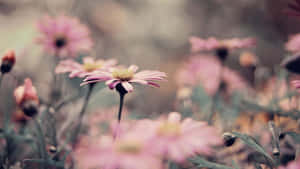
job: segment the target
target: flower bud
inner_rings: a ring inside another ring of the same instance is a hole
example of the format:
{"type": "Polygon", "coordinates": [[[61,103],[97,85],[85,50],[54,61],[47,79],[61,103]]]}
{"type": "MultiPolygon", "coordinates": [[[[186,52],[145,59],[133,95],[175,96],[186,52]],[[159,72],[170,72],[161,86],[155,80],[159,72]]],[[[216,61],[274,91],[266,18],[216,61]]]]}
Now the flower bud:
{"type": "Polygon", "coordinates": [[[2,62],[0,68],[2,74],[9,73],[13,67],[15,63],[16,59],[15,58],[15,54],[14,50],[10,50],[6,52],[2,59],[2,62]]]}
{"type": "Polygon", "coordinates": [[[57,152],[57,148],[53,145],[47,145],[47,150],[49,153],[53,153],[52,154],[57,152]]]}
{"type": "Polygon", "coordinates": [[[257,57],[253,54],[249,52],[245,52],[241,54],[239,58],[240,65],[244,67],[254,67],[256,66],[258,61],[257,62],[257,57]]]}
{"type": "Polygon", "coordinates": [[[224,133],[222,137],[223,137],[224,145],[228,147],[232,146],[234,144],[236,140],[236,136],[231,133],[225,132],[227,133],[224,133]]]}
{"type": "Polygon", "coordinates": [[[32,117],[36,114],[38,113],[39,102],[36,90],[34,86],[32,85],[32,81],[28,78],[27,77],[24,81],[24,85],[19,87],[15,89],[14,93],[15,99],[17,104],[21,109],[27,116],[32,117]]]}

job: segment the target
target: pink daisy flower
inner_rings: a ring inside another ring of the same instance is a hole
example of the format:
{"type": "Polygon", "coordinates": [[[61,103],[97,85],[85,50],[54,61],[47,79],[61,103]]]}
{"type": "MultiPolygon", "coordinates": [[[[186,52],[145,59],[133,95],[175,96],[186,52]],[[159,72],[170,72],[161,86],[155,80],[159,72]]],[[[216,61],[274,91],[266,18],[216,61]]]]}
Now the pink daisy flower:
{"type": "Polygon", "coordinates": [[[90,57],[87,57],[83,58],[83,64],[81,64],[75,61],[70,59],[61,61],[60,62],[56,68],[55,71],[57,74],[64,73],[70,73],[69,76],[71,78],[77,77],[82,78],[86,76],[86,74],[90,73],[97,70],[105,70],[115,65],[116,65],[117,61],[113,59],[108,60],[104,60],[100,59],[96,60],[94,58],[90,57]]]}
{"type": "Polygon", "coordinates": [[[216,129],[210,126],[208,126],[206,122],[201,122],[192,120],[191,118],[181,119],[181,115],[177,112],[171,112],[165,120],[152,121],[148,120],[143,120],[138,123],[136,128],[137,132],[143,133],[147,130],[148,143],[152,150],[154,152],[166,158],[173,160],[177,162],[182,162],[186,159],[198,153],[210,154],[213,151],[211,147],[222,143],[221,139],[217,133],[216,129]]]}
{"type": "Polygon", "coordinates": [[[165,79],[167,75],[163,72],[157,71],[144,70],[144,71],[137,72],[138,68],[136,65],[132,65],[127,68],[113,68],[107,71],[95,71],[87,75],[87,78],[85,79],[83,84],[86,84],[105,81],[109,88],[111,89],[118,88],[124,88],[120,90],[125,90],[124,93],[131,92],[133,91],[133,87],[132,85],[133,83],[137,83],[145,85],[151,85],[149,86],[159,87],[159,85],[153,81],[160,81],[165,79]]]}
{"type": "Polygon", "coordinates": [[[211,37],[207,39],[204,39],[196,37],[191,37],[189,41],[190,41],[191,45],[191,50],[192,52],[207,51],[222,49],[232,50],[236,49],[253,47],[256,43],[255,39],[251,38],[240,39],[236,38],[223,40],[218,40],[215,38],[211,37]]]}
{"type": "Polygon", "coordinates": [[[299,33],[297,34],[296,34],[290,37],[288,41],[285,45],[286,50],[295,54],[300,52],[300,33],[299,33]]]}
{"type": "Polygon", "coordinates": [[[79,168],[119,169],[161,169],[161,161],[153,155],[145,145],[142,137],[135,135],[126,135],[115,140],[108,136],[104,136],[99,140],[92,142],[89,139],[79,145],[75,152],[75,156],[79,168]]]}
{"type": "Polygon", "coordinates": [[[55,17],[46,16],[37,23],[38,30],[40,31],[41,35],[37,40],[37,44],[38,43],[44,46],[45,51],[46,51],[53,55],[57,55],[59,57],[76,57],[81,52],[86,52],[90,50],[93,44],[91,38],[90,40],[89,34],[90,34],[88,29],[85,25],[81,24],[77,18],[73,18],[62,15],[61,16],[55,17]]]}
{"type": "Polygon", "coordinates": [[[230,94],[234,91],[243,89],[250,88],[243,78],[236,72],[222,65],[220,61],[215,56],[205,55],[197,55],[189,59],[177,72],[176,79],[178,86],[192,86],[201,85],[209,95],[213,95],[218,91],[219,86],[222,82],[226,85],[225,89],[226,93],[230,94]]]}

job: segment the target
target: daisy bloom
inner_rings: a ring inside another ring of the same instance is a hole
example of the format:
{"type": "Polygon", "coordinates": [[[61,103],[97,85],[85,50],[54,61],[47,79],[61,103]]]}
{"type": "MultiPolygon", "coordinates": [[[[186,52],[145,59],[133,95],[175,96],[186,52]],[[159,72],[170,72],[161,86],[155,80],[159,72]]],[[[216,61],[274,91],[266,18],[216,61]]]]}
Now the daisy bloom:
{"type": "Polygon", "coordinates": [[[132,92],[133,88],[132,84],[137,83],[145,85],[151,85],[149,86],[159,87],[159,85],[153,81],[160,81],[165,79],[167,75],[163,72],[157,71],[144,70],[144,71],[137,72],[138,68],[136,65],[132,65],[127,68],[113,68],[107,71],[95,71],[87,75],[87,76],[84,80],[84,84],[86,84],[105,81],[109,88],[112,89],[116,88],[119,92],[123,93],[132,92]]]}
{"type": "Polygon", "coordinates": [[[222,144],[222,141],[215,128],[211,127],[205,122],[194,121],[193,119],[189,118],[182,120],[181,115],[177,112],[171,112],[167,119],[155,121],[145,120],[141,121],[137,126],[136,131],[143,133],[147,130],[147,134],[149,145],[154,152],[168,159],[173,160],[177,162],[182,162],[186,159],[198,153],[208,154],[212,152],[212,146],[222,144]]]}
{"type": "Polygon", "coordinates": [[[102,136],[100,139],[93,141],[89,139],[82,140],[79,147],[75,151],[75,157],[77,161],[79,168],[112,169],[161,169],[161,161],[152,154],[150,150],[146,146],[141,136],[135,135],[126,135],[115,140],[111,137],[107,136],[102,136]]]}
{"type": "Polygon", "coordinates": [[[116,65],[117,61],[113,59],[105,60],[100,59],[96,60],[94,58],[90,57],[86,57],[84,58],[83,59],[83,64],[81,64],[75,61],[70,59],[61,61],[60,62],[56,68],[55,71],[57,74],[66,73],[70,73],[69,76],[71,78],[77,77],[82,78],[86,76],[86,74],[87,74],[100,69],[105,70],[115,65],[116,65]]]}
{"type": "Polygon", "coordinates": [[[244,79],[236,72],[229,68],[222,66],[221,62],[214,56],[206,55],[197,55],[192,57],[177,71],[176,75],[176,79],[178,86],[182,87],[183,86],[192,86],[201,85],[205,89],[206,93],[212,96],[216,93],[221,83],[226,84],[224,89],[227,94],[230,94],[235,91],[250,88],[244,79]]]}
{"type": "Polygon", "coordinates": [[[211,37],[207,39],[204,39],[196,37],[191,37],[189,40],[191,44],[191,50],[192,52],[207,51],[222,49],[232,50],[236,49],[253,47],[256,43],[255,39],[251,38],[240,39],[236,38],[223,40],[218,40],[215,38],[211,37]]]}
{"type": "Polygon", "coordinates": [[[37,43],[41,44],[47,52],[58,57],[77,57],[80,52],[88,52],[91,48],[93,44],[91,39],[89,35],[89,29],[85,25],[81,24],[77,18],[68,17],[68,16],[61,15],[56,17],[46,16],[41,19],[37,24],[38,29],[41,34],[41,36],[37,38],[37,43]]]}
{"type": "Polygon", "coordinates": [[[15,100],[17,104],[23,111],[27,116],[31,117],[37,113],[37,108],[39,104],[39,100],[37,94],[36,88],[32,85],[32,81],[28,78],[27,77],[24,81],[24,85],[18,87],[14,90],[14,94],[15,100]]]}

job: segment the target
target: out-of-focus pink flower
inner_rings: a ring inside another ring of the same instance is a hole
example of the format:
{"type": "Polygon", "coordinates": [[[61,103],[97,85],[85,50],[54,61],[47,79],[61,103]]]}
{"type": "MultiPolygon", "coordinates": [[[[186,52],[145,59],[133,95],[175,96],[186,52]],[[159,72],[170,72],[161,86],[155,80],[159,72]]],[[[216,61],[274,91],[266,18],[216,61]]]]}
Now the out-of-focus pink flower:
{"type": "Polygon", "coordinates": [[[137,83],[145,85],[151,85],[149,86],[159,87],[159,85],[153,81],[160,81],[165,79],[167,75],[163,72],[157,71],[144,70],[144,71],[137,72],[138,68],[136,65],[132,65],[128,68],[113,68],[107,71],[100,71],[100,70],[92,72],[93,73],[88,74],[86,79],[84,79],[84,83],[82,84],[87,84],[92,83],[101,82],[105,81],[109,88],[114,89],[119,83],[126,91],[127,92],[132,92],[133,88],[132,84],[137,83]]]}
{"type": "Polygon", "coordinates": [[[226,89],[225,89],[227,93],[231,93],[236,90],[244,89],[249,87],[245,81],[242,77],[240,77],[238,73],[234,71],[229,68],[222,66],[221,62],[217,58],[213,56],[207,55],[196,55],[191,58],[178,70],[176,79],[178,86],[186,86],[184,85],[192,86],[201,85],[209,95],[214,95],[222,82],[226,84],[226,89]]]}
{"type": "Polygon", "coordinates": [[[292,86],[297,89],[298,92],[300,92],[300,80],[293,80],[291,83],[292,86]]]}
{"type": "Polygon", "coordinates": [[[215,38],[211,37],[207,39],[204,39],[196,37],[191,37],[189,40],[191,44],[191,51],[194,52],[205,51],[209,51],[218,49],[225,48],[229,50],[237,49],[242,48],[247,48],[252,47],[257,44],[256,43],[255,39],[251,38],[240,39],[236,38],[223,40],[218,40],[215,38]]]}
{"type": "Polygon", "coordinates": [[[84,140],[85,142],[81,143],[75,152],[75,157],[77,161],[79,168],[90,168],[113,169],[161,169],[161,161],[153,155],[149,149],[145,145],[145,143],[141,136],[133,135],[124,135],[116,140],[111,137],[107,136],[102,136],[100,140],[97,140],[93,142],[90,140],[84,140]]]}
{"type": "Polygon", "coordinates": [[[86,57],[84,58],[83,59],[83,64],[81,64],[75,61],[70,59],[61,61],[60,62],[56,68],[55,71],[57,74],[64,73],[70,73],[69,76],[71,78],[77,77],[81,78],[85,77],[87,73],[90,73],[97,70],[107,70],[107,69],[112,67],[112,66],[116,65],[117,61],[113,59],[105,60],[100,59],[96,60],[94,58],[90,57],[86,57]]]}
{"type": "Polygon", "coordinates": [[[19,105],[23,104],[25,101],[29,101],[30,100],[34,101],[38,103],[39,102],[36,89],[32,84],[32,83],[31,79],[27,78],[24,81],[24,85],[18,87],[14,90],[14,94],[16,102],[19,105]]]}
{"type": "Polygon", "coordinates": [[[279,169],[300,169],[300,158],[299,158],[295,161],[291,162],[285,167],[281,166],[283,167],[279,167],[279,169]]]}
{"type": "Polygon", "coordinates": [[[191,118],[181,119],[181,115],[177,112],[171,112],[167,119],[155,121],[145,120],[138,122],[136,128],[137,132],[143,133],[147,130],[148,144],[152,151],[159,154],[168,159],[173,160],[177,162],[183,162],[187,158],[192,156],[198,153],[208,154],[212,152],[212,146],[222,144],[221,138],[217,133],[216,129],[210,126],[205,122],[201,122],[192,120],[191,118]]]}
{"type": "Polygon", "coordinates": [[[300,52],[300,33],[296,34],[290,37],[288,41],[285,45],[286,50],[287,50],[295,54],[300,52]]]}
{"type": "Polygon", "coordinates": [[[73,18],[62,15],[61,16],[55,17],[46,16],[41,19],[37,24],[38,29],[41,33],[41,36],[37,39],[37,43],[43,45],[45,50],[46,51],[53,55],[57,55],[59,57],[77,57],[79,52],[86,52],[90,50],[93,44],[91,38],[90,40],[89,34],[90,34],[88,29],[85,25],[81,24],[77,18],[73,18]]]}

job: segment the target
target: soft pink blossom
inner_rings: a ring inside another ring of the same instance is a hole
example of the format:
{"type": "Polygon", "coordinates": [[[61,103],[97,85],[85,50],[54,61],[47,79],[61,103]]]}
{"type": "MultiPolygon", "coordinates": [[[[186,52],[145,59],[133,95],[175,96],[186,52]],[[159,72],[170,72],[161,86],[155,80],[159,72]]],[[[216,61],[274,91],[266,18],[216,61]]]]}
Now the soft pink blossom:
{"type": "Polygon", "coordinates": [[[145,142],[141,136],[128,134],[120,137],[116,140],[109,136],[102,136],[101,139],[96,140],[86,139],[81,142],[80,146],[76,149],[75,153],[75,157],[79,168],[83,168],[90,169],[88,168],[103,169],[154,169],[161,169],[161,161],[157,157],[153,155],[149,149],[145,146],[145,142]]]}
{"type": "Polygon", "coordinates": [[[296,34],[290,37],[288,41],[285,45],[286,50],[287,50],[293,53],[297,53],[300,52],[300,33],[299,33],[297,34],[296,34]]]}
{"type": "Polygon", "coordinates": [[[105,70],[112,67],[112,66],[116,65],[117,61],[113,59],[105,60],[100,59],[96,60],[94,58],[90,57],[87,57],[83,58],[83,63],[81,64],[75,61],[70,59],[61,61],[60,62],[56,68],[55,71],[57,74],[64,73],[70,73],[69,76],[71,78],[77,77],[82,78],[86,76],[86,74],[90,73],[97,70],[105,70]]]}
{"type": "Polygon", "coordinates": [[[281,169],[300,169],[300,158],[298,158],[298,159],[289,163],[288,164],[288,165],[284,167],[284,166],[278,168],[281,169]]]}
{"type": "Polygon", "coordinates": [[[26,101],[31,100],[36,102],[39,103],[39,101],[36,89],[32,84],[32,83],[31,79],[27,78],[24,81],[24,85],[22,85],[18,87],[14,90],[14,95],[16,103],[19,105],[23,104],[26,101]]]}
{"type": "Polygon", "coordinates": [[[136,127],[137,132],[143,133],[147,130],[148,144],[153,152],[157,153],[167,159],[173,160],[177,162],[182,162],[186,159],[198,153],[208,154],[213,152],[212,147],[216,145],[221,144],[221,139],[216,130],[216,129],[210,126],[205,122],[195,121],[191,118],[181,119],[181,115],[177,112],[171,112],[166,119],[154,121],[148,120],[144,120],[139,122],[136,127]]]}
{"type": "Polygon", "coordinates": [[[209,51],[218,49],[222,48],[226,48],[230,50],[242,48],[246,48],[253,47],[255,44],[256,46],[256,40],[252,38],[248,38],[240,39],[236,38],[223,40],[219,40],[215,38],[211,37],[207,39],[204,39],[196,37],[191,37],[189,40],[191,44],[191,51],[194,52],[205,51],[209,51]]]}
{"type": "Polygon", "coordinates": [[[46,16],[41,19],[37,24],[37,27],[41,34],[41,36],[37,38],[37,43],[43,45],[44,49],[51,54],[60,57],[77,57],[80,52],[88,52],[91,48],[93,44],[91,39],[89,35],[90,35],[89,30],[85,25],[81,24],[77,18],[68,17],[68,16],[61,15],[56,17],[46,16]]]}
{"type": "Polygon", "coordinates": [[[225,91],[229,94],[236,90],[239,90],[249,88],[249,87],[245,81],[238,73],[227,67],[223,66],[219,60],[215,56],[205,55],[197,55],[192,57],[177,71],[176,75],[176,79],[178,86],[192,86],[201,85],[209,95],[214,95],[217,91],[219,87],[222,82],[226,85],[225,91]]]}
{"type": "Polygon", "coordinates": [[[157,71],[144,70],[144,71],[137,72],[138,68],[136,65],[132,65],[128,68],[113,68],[107,71],[95,71],[89,74],[88,74],[86,79],[84,79],[84,84],[99,82],[104,82],[104,80],[110,89],[114,89],[118,84],[121,84],[124,89],[128,92],[132,92],[133,88],[132,84],[135,83],[157,87],[159,87],[159,85],[154,81],[160,81],[165,79],[167,75],[163,72],[157,71]]]}

